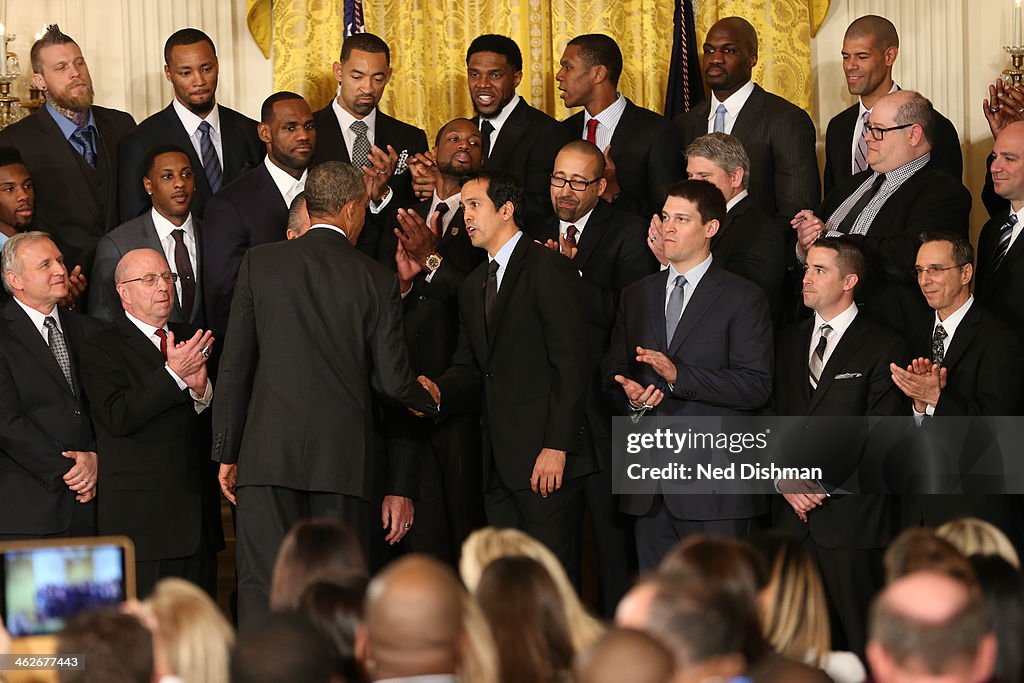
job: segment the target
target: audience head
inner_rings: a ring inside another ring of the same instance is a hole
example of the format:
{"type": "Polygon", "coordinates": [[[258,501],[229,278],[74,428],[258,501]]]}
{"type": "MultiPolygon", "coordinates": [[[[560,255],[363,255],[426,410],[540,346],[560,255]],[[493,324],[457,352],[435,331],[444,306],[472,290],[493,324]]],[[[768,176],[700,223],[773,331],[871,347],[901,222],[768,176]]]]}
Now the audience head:
{"type": "Polygon", "coordinates": [[[1020,565],[1018,553],[1006,535],[996,526],[986,521],[976,518],[969,517],[957,519],[947,522],[936,529],[936,535],[948,541],[954,546],[966,557],[974,555],[997,555],[1002,557],[1012,566],[1019,569],[1020,565]]]}
{"type": "Polygon", "coordinates": [[[368,33],[354,33],[344,39],[339,61],[333,64],[333,72],[339,86],[338,104],[355,118],[362,119],[376,108],[392,75],[392,69],[390,65],[390,51],[386,42],[378,36],[368,33]]]}
{"type": "Polygon", "coordinates": [[[359,665],[355,653],[356,632],[362,615],[363,602],[365,595],[365,585],[351,586],[344,586],[331,582],[319,581],[309,584],[298,599],[297,610],[306,616],[310,621],[332,645],[334,655],[332,669],[334,674],[341,677],[343,681],[352,682],[361,680],[359,665]]]}
{"type": "Polygon", "coordinates": [[[157,626],[154,637],[163,662],[168,666],[170,673],[189,683],[228,683],[230,653],[234,640],[233,630],[211,598],[194,584],[175,578],[167,578],[160,581],[145,603],[155,619],[157,626]]]}
{"type": "Polygon", "coordinates": [[[278,612],[267,615],[259,622],[240,634],[231,661],[231,683],[328,683],[332,681],[332,663],[331,644],[303,615],[289,612],[278,612]]]}
{"type": "Polygon", "coordinates": [[[718,21],[709,29],[703,47],[703,70],[705,81],[721,102],[751,80],[752,70],[758,60],[758,39],[754,27],[745,19],[738,17],[727,17],[718,21]]]}
{"type": "Polygon", "coordinates": [[[847,29],[843,42],[841,53],[847,86],[850,94],[862,97],[872,104],[880,97],[888,93],[892,86],[892,69],[899,52],[899,39],[895,26],[886,18],[875,15],[865,15],[853,21],[847,29]]]}
{"type": "Polygon", "coordinates": [[[740,141],[733,136],[725,133],[716,132],[696,138],[685,150],[687,178],[709,181],[718,188],[727,202],[749,187],[750,160],[740,141]]]}
{"type": "Polygon", "coordinates": [[[1009,201],[1015,212],[1024,206],[1024,121],[1016,121],[1006,126],[995,140],[993,151],[994,156],[991,166],[991,172],[995,193],[1009,201]]]}
{"type": "Polygon", "coordinates": [[[671,683],[674,671],[674,662],[671,652],[659,641],[642,631],[622,628],[609,630],[591,648],[580,655],[575,668],[577,683],[620,683],[625,680],[634,683],[671,683]]]}
{"type": "Polygon", "coordinates": [[[490,626],[498,650],[502,680],[529,683],[544,683],[564,678],[571,669],[575,652],[569,629],[565,610],[554,582],[541,563],[524,556],[509,556],[496,559],[485,566],[474,594],[490,626]]]}
{"type": "Polygon", "coordinates": [[[197,116],[204,117],[214,108],[219,72],[219,64],[214,44],[211,38],[203,31],[193,28],[185,28],[177,31],[168,38],[164,47],[164,75],[173,87],[176,100],[197,116]]]}
{"type": "Polygon", "coordinates": [[[561,220],[572,223],[577,221],[594,209],[608,185],[604,177],[605,161],[603,153],[595,144],[582,139],[576,139],[563,146],[555,159],[550,184],[550,194],[556,216],[561,220]]]}
{"type": "Polygon", "coordinates": [[[130,251],[121,258],[116,267],[114,276],[115,286],[124,310],[142,322],[159,328],[165,325],[174,307],[176,274],[172,271],[163,253],[154,249],[144,248],[130,251]]]}
{"type": "Polygon", "coordinates": [[[481,117],[488,118],[496,116],[515,96],[515,91],[522,78],[522,54],[517,44],[510,38],[501,35],[485,34],[474,39],[468,48],[466,57],[468,86],[474,109],[481,117]]]}
{"type": "Polygon", "coordinates": [[[272,577],[269,600],[271,609],[276,610],[295,608],[301,595],[308,585],[317,581],[330,581],[344,586],[358,588],[364,584],[368,575],[362,548],[355,534],[338,520],[329,518],[303,520],[295,524],[285,537],[278,552],[272,577]]]}
{"type": "Polygon", "coordinates": [[[73,39],[62,32],[57,24],[50,24],[41,38],[35,41],[31,49],[31,60],[33,72],[32,82],[35,87],[45,91],[46,97],[54,106],[75,113],[85,113],[93,103],[94,91],[88,67],[80,49],[73,39]]]}
{"type": "Polygon", "coordinates": [[[867,656],[874,678],[880,683],[890,683],[903,680],[926,681],[932,680],[953,683],[982,683],[990,678],[994,670],[996,643],[981,601],[964,583],[944,574],[921,570],[890,583],[875,599],[870,611],[867,656]]]}
{"type": "Polygon", "coordinates": [[[83,612],[70,619],[57,637],[56,655],[78,655],[86,658],[83,668],[59,670],[59,680],[63,683],[150,683],[153,676],[154,661],[152,636],[145,626],[134,616],[122,613],[112,608],[106,608],[83,612]]]}
{"type": "Polygon", "coordinates": [[[145,172],[142,180],[145,190],[151,199],[153,208],[163,217],[175,225],[180,226],[188,218],[195,191],[195,180],[190,159],[185,151],[173,144],[155,146],[146,155],[143,166],[145,172]]]}
{"type": "Polygon", "coordinates": [[[480,169],[464,176],[462,185],[461,196],[466,228],[473,246],[484,249],[493,257],[507,241],[522,227],[523,191],[516,177],[506,171],[494,169],[480,169]]]}
{"type": "Polygon", "coordinates": [[[290,240],[302,236],[308,230],[311,225],[304,192],[299,192],[293,199],[289,207],[288,220],[286,230],[286,238],[290,240]]]}
{"type": "Polygon", "coordinates": [[[995,679],[1001,681],[1024,681],[1024,650],[1021,646],[1024,641],[1024,581],[1019,570],[1002,556],[993,554],[973,554],[968,557],[977,577],[982,599],[998,645],[997,651],[995,679]]]}
{"type": "Polygon", "coordinates": [[[469,119],[457,118],[445,124],[438,132],[435,140],[437,169],[443,174],[453,178],[459,178],[465,174],[479,169],[482,165],[482,138],[476,123],[469,119]]]}
{"type": "Polygon", "coordinates": [[[867,149],[866,159],[871,169],[879,173],[889,173],[931,152],[934,111],[931,102],[917,92],[906,90],[901,90],[880,98],[871,111],[869,122],[872,131],[864,130],[867,149]]]}
{"type": "Polygon", "coordinates": [[[863,251],[857,243],[849,239],[836,237],[826,237],[818,240],[808,249],[802,285],[803,302],[806,307],[819,313],[827,321],[848,309],[854,300],[854,293],[866,270],[866,261],[863,251]]]}
{"type": "Polygon", "coordinates": [[[355,244],[362,230],[366,217],[367,196],[361,173],[347,163],[336,161],[327,161],[312,168],[308,174],[304,189],[308,214],[312,223],[325,223],[343,229],[350,242],[355,244]]]}
{"type": "Polygon", "coordinates": [[[661,217],[661,233],[665,257],[674,264],[678,272],[684,272],[706,259],[710,252],[710,241],[717,232],[726,214],[724,196],[712,183],[702,180],[685,180],[673,184],[666,189],[666,198],[661,217]]]}
{"type": "Polygon", "coordinates": [[[48,313],[55,304],[67,296],[69,290],[67,269],[60,251],[48,233],[37,231],[30,231],[14,235],[3,245],[2,262],[5,289],[17,299],[29,307],[48,313]]]}
{"type": "Polygon", "coordinates": [[[618,83],[623,67],[623,60],[621,50],[613,38],[603,34],[584,34],[576,37],[569,41],[561,57],[560,66],[555,78],[559,85],[563,102],[569,108],[588,105],[597,95],[602,103],[610,99],[614,101],[618,83]]]}
{"type": "Polygon", "coordinates": [[[951,233],[932,233],[921,236],[921,245],[917,253],[915,269],[919,286],[929,306],[939,314],[940,319],[944,319],[963,305],[970,297],[970,285],[973,274],[973,249],[967,237],[951,233]]]}
{"type": "Polygon", "coordinates": [[[977,582],[970,564],[958,549],[948,541],[939,537],[932,528],[912,528],[904,531],[889,545],[884,556],[884,565],[886,582],[891,583],[909,574],[920,571],[928,571],[945,574],[971,587],[977,582]]]}
{"type": "Polygon", "coordinates": [[[308,168],[314,151],[317,137],[315,123],[309,104],[299,95],[285,90],[270,95],[264,102],[261,108],[261,120],[257,128],[260,140],[265,144],[268,157],[274,165],[297,178],[308,168]]]}
{"type": "Polygon", "coordinates": [[[0,231],[9,236],[15,232],[22,232],[30,229],[33,221],[35,194],[32,179],[17,149],[13,147],[0,147],[0,231]]]}

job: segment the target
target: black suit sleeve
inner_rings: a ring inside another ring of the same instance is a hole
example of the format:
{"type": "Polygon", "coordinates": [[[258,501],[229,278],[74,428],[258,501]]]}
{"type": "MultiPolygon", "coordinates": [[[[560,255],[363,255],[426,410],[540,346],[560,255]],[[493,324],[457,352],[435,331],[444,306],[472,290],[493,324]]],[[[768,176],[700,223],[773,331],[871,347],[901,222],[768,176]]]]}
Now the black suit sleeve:
{"type": "Polygon", "coordinates": [[[528,233],[538,225],[542,225],[553,212],[550,196],[550,178],[557,153],[568,140],[564,127],[553,121],[543,120],[544,125],[536,127],[528,133],[537,139],[532,143],[525,168],[524,177],[520,179],[524,188],[526,229],[528,233]]]}
{"type": "Polygon", "coordinates": [[[627,416],[630,412],[630,406],[622,388],[614,379],[616,375],[622,375],[630,378],[630,364],[626,329],[627,325],[625,307],[625,297],[620,297],[611,334],[609,348],[602,362],[601,371],[603,382],[602,390],[611,395],[618,414],[627,416]]]}
{"type": "MultiPolygon", "coordinates": [[[[442,415],[452,415],[479,410],[482,387],[481,372],[470,342],[467,330],[467,321],[472,320],[468,302],[472,297],[467,294],[467,285],[460,288],[460,315],[458,341],[449,368],[436,381],[441,393],[442,415]]],[[[468,287],[478,286],[474,281],[468,287]]]]}
{"type": "Polygon", "coordinates": [[[804,209],[817,210],[821,200],[821,188],[818,171],[816,151],[816,133],[814,125],[807,113],[798,109],[787,110],[778,121],[779,130],[771,138],[775,176],[774,180],[776,201],[780,214],[788,220],[804,209]]]}
{"type": "MultiPolygon", "coordinates": [[[[899,416],[908,414],[908,399],[898,388],[892,380],[892,374],[888,364],[884,360],[873,367],[869,382],[866,412],[866,416],[899,416]]],[[[904,367],[908,359],[909,354],[905,342],[896,337],[888,347],[882,358],[904,367]]]]}
{"type": "Polygon", "coordinates": [[[935,407],[934,416],[985,416],[1018,414],[1020,408],[1024,375],[1021,364],[1022,348],[1015,335],[1008,330],[997,328],[983,328],[977,332],[990,337],[984,341],[990,345],[991,351],[981,355],[975,367],[960,369],[974,371],[974,391],[960,391],[957,375],[952,371],[947,381],[947,388],[943,390],[935,407]]]}
{"type": "Polygon", "coordinates": [[[144,189],[142,178],[144,174],[143,164],[147,153],[147,149],[138,133],[126,135],[118,145],[118,197],[120,222],[122,223],[137,217],[142,214],[151,207],[151,203],[144,189]]]}
{"type": "Polygon", "coordinates": [[[107,235],[99,240],[89,281],[88,291],[88,312],[91,316],[111,322],[115,320],[115,316],[122,316],[122,308],[114,283],[114,276],[117,264],[123,255],[114,241],[107,235]]]}

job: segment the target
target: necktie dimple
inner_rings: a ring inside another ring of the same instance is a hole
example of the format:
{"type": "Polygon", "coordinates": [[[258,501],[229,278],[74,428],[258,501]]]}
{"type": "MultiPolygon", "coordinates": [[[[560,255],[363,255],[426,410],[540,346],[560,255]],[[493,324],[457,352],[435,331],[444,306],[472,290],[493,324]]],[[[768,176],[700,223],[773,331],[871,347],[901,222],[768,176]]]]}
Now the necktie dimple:
{"type": "Polygon", "coordinates": [[[446,233],[446,228],[444,219],[449,210],[449,205],[445,202],[439,202],[434,211],[438,214],[438,221],[439,235],[442,236],[446,233]]]}
{"type": "Polygon", "coordinates": [[[719,104],[716,110],[714,124],[713,132],[725,132],[725,121],[727,110],[724,104],[719,104]]]}
{"type": "Polygon", "coordinates": [[[819,328],[820,336],[814,352],[811,357],[808,365],[809,375],[809,379],[812,389],[816,389],[820,378],[824,363],[824,356],[827,349],[828,339],[833,330],[829,324],[824,324],[819,328]]]}
{"type": "Polygon", "coordinates": [[[57,326],[55,321],[51,316],[47,316],[44,320],[44,325],[48,331],[48,345],[72,391],[74,394],[74,387],[71,372],[70,357],[63,334],[57,326]]]}
{"type": "Polygon", "coordinates": [[[496,299],[498,286],[497,281],[497,273],[499,268],[499,264],[496,260],[492,260],[488,267],[487,277],[485,283],[484,295],[485,315],[485,323],[488,335],[491,333],[490,326],[490,319],[494,303],[496,299]]]}
{"type": "Polygon", "coordinates": [[[171,234],[175,243],[174,252],[175,266],[181,288],[180,305],[186,320],[190,320],[194,303],[196,287],[196,282],[193,268],[187,247],[184,242],[184,229],[174,229],[171,234]]]}
{"type": "Polygon", "coordinates": [[[216,193],[221,187],[223,176],[221,164],[212,139],[210,134],[212,127],[208,121],[202,121],[198,128],[200,135],[200,148],[203,168],[212,192],[216,193]]]}
{"type": "Polygon", "coordinates": [[[1011,213],[1008,218],[1001,227],[999,240],[993,253],[991,269],[994,270],[1000,265],[1008,252],[1014,228],[1018,221],[1016,213],[1011,213]]]}
{"type": "Polygon", "coordinates": [[[586,140],[592,143],[596,144],[596,132],[599,125],[599,121],[595,118],[591,118],[587,123],[586,140]]]}
{"type": "Polygon", "coordinates": [[[868,165],[866,160],[867,146],[867,132],[866,127],[868,124],[870,116],[870,111],[865,110],[861,117],[863,125],[862,132],[857,141],[856,151],[854,156],[852,173],[855,175],[868,169],[868,165]]]}
{"type": "Polygon", "coordinates": [[[93,126],[85,126],[85,127],[77,129],[72,133],[71,137],[82,149],[81,154],[85,160],[91,167],[95,168],[97,161],[95,138],[95,132],[93,126]]]}
{"type": "Polygon", "coordinates": [[[368,126],[363,120],[356,120],[350,125],[350,129],[355,135],[352,145],[352,152],[351,156],[352,166],[357,170],[361,172],[364,167],[368,165],[371,148],[368,138],[368,126]]]}
{"type": "Polygon", "coordinates": [[[161,328],[156,330],[155,330],[154,334],[160,338],[160,351],[164,359],[167,360],[168,356],[168,343],[167,334],[166,330],[161,328]]]}
{"type": "Polygon", "coordinates": [[[885,178],[885,174],[878,174],[873,181],[871,185],[860,197],[840,223],[836,229],[839,232],[849,234],[866,234],[869,226],[865,226],[855,230],[854,228],[858,218],[883,185],[885,178]]]}
{"type": "Polygon", "coordinates": [[[482,140],[482,157],[486,160],[489,156],[491,144],[491,134],[495,129],[491,121],[483,118],[480,128],[482,140]]]}
{"type": "Polygon", "coordinates": [[[683,275],[677,275],[673,282],[673,287],[669,295],[665,313],[666,317],[666,340],[667,344],[671,344],[674,335],[682,314],[684,299],[686,280],[683,275]]]}
{"type": "Polygon", "coordinates": [[[945,352],[944,341],[948,335],[943,326],[939,323],[934,329],[932,339],[932,360],[934,364],[941,366],[944,362],[944,356],[945,352]]]}
{"type": "Polygon", "coordinates": [[[577,247],[577,239],[578,230],[575,225],[570,225],[566,227],[565,237],[565,241],[567,245],[570,249],[577,247]]]}

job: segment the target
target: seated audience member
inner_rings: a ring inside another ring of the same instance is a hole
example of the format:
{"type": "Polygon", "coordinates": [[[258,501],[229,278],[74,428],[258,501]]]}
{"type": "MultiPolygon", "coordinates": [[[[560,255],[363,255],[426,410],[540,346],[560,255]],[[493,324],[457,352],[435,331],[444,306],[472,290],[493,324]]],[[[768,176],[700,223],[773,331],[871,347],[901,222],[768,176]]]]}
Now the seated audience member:
{"type": "Polygon", "coordinates": [[[1018,553],[1004,533],[992,524],[976,518],[961,518],[947,522],[936,529],[936,535],[948,541],[960,551],[964,556],[969,558],[973,555],[998,555],[1015,568],[1020,569],[1020,563],[1018,553]]]}
{"type": "Polygon", "coordinates": [[[580,654],[575,669],[577,683],[620,683],[625,680],[634,683],[669,683],[673,680],[674,664],[671,652],[659,641],[642,631],[623,628],[610,629],[591,648],[580,654]]]}
{"type": "Polygon", "coordinates": [[[306,204],[305,192],[299,192],[293,199],[289,207],[286,231],[286,239],[294,239],[303,235],[309,228],[311,224],[306,204]]]}
{"type": "Polygon", "coordinates": [[[981,601],[964,583],[942,574],[923,571],[911,574],[892,583],[877,596],[871,608],[867,657],[874,680],[878,683],[914,682],[981,683],[993,675],[997,645],[981,601]]]}
{"type": "Polygon", "coordinates": [[[160,581],[151,595],[144,604],[154,618],[156,627],[154,631],[155,649],[158,654],[157,661],[166,668],[166,674],[177,677],[187,683],[228,683],[230,656],[235,637],[232,628],[211,598],[195,585],[177,578],[168,578],[160,581]]]}
{"type": "Polygon", "coordinates": [[[478,606],[448,567],[425,555],[407,555],[391,564],[372,580],[367,590],[363,622],[357,631],[356,652],[371,680],[428,680],[432,683],[496,683],[500,680],[497,656],[490,630],[478,606]]]}
{"type": "Polygon", "coordinates": [[[301,521],[294,525],[282,542],[275,562],[270,592],[270,608],[274,610],[291,609],[296,606],[299,597],[309,584],[321,580],[332,581],[341,585],[358,587],[364,584],[368,574],[362,548],[355,534],[340,522],[334,519],[322,518],[301,521]]]}
{"type": "Polygon", "coordinates": [[[498,650],[502,680],[520,683],[550,683],[569,680],[575,653],[569,632],[565,611],[559,598],[556,586],[542,565],[526,556],[511,556],[496,559],[485,567],[475,591],[475,597],[489,624],[498,650]]]}
{"type": "Polygon", "coordinates": [[[63,669],[59,671],[59,682],[64,683],[151,683],[154,667],[153,640],[149,631],[135,616],[121,613],[111,608],[84,612],[69,621],[57,637],[56,656],[82,656],[86,666],[74,669],[63,669]]]}
{"type": "Polygon", "coordinates": [[[995,672],[995,679],[1004,682],[1024,680],[1024,595],[1024,580],[1019,570],[999,555],[973,554],[967,557],[976,574],[983,602],[998,644],[995,672]]]}
{"type": "Polygon", "coordinates": [[[330,642],[303,616],[291,613],[271,613],[256,621],[241,633],[232,655],[230,679],[232,683],[332,683],[330,642]]]}
{"type": "Polygon", "coordinates": [[[305,615],[316,628],[329,640],[333,647],[332,668],[336,683],[351,683],[361,681],[362,675],[355,653],[355,643],[357,628],[362,616],[362,611],[366,585],[344,586],[327,581],[318,581],[308,585],[298,598],[297,611],[305,615]]]}
{"type": "Polygon", "coordinates": [[[515,529],[488,527],[472,533],[462,547],[459,571],[463,582],[471,592],[475,592],[482,573],[488,564],[501,557],[520,555],[536,560],[545,568],[557,588],[560,600],[565,608],[571,637],[577,653],[590,647],[604,632],[604,625],[588,612],[581,602],[561,563],[546,546],[523,532],[515,529]]]}
{"type": "Polygon", "coordinates": [[[946,574],[968,585],[974,585],[976,578],[970,564],[963,555],[953,544],[937,535],[933,528],[913,528],[903,532],[891,543],[884,555],[885,580],[887,584],[916,571],[929,571],[946,574]]]}

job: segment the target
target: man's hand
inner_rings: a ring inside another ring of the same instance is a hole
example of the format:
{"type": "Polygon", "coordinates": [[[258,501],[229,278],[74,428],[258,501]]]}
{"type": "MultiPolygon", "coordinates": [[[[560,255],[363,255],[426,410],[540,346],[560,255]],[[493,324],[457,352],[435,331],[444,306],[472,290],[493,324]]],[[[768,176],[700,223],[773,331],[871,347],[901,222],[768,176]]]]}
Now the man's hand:
{"type": "Polygon", "coordinates": [[[76,265],[74,269],[69,274],[67,279],[68,287],[68,294],[59,303],[60,306],[73,310],[77,307],[77,303],[87,286],[88,282],[82,270],[80,265],[76,265]]]}
{"type": "Polygon", "coordinates": [[[917,359],[905,369],[894,363],[889,364],[893,381],[900,390],[914,402],[914,409],[919,413],[923,413],[928,405],[936,406],[940,396],[946,375],[945,369],[933,364],[927,359],[917,359]],[[917,368],[915,372],[915,362],[917,368]]]}
{"type": "Polygon", "coordinates": [[[645,387],[634,381],[621,375],[615,375],[614,378],[622,387],[631,406],[638,409],[645,405],[652,407],[659,405],[664,398],[663,392],[655,387],[653,384],[645,387]]]}
{"type": "Polygon", "coordinates": [[[63,477],[63,481],[76,495],[76,502],[85,503],[95,497],[98,474],[98,464],[97,453],[92,451],[63,451],[61,456],[75,460],[75,464],[63,477]]]}
{"type": "Polygon", "coordinates": [[[557,242],[552,239],[548,239],[543,245],[551,250],[564,256],[571,260],[578,254],[578,247],[570,247],[564,235],[560,235],[557,242]]]}
{"type": "Polygon", "coordinates": [[[603,153],[605,158],[605,172],[604,176],[607,184],[605,192],[600,196],[607,201],[613,202],[617,196],[621,193],[621,189],[617,180],[617,169],[610,153],[610,144],[605,149],[603,153]]]}
{"type": "MultiPolygon", "coordinates": [[[[440,389],[432,380],[422,375],[421,375],[416,379],[420,384],[430,395],[436,406],[439,408],[440,404],[440,389]]],[[[411,408],[407,408],[415,417],[425,417],[423,413],[411,408]]]]}
{"type": "Polygon", "coordinates": [[[422,270],[422,266],[409,256],[401,242],[397,242],[395,258],[400,287],[400,291],[403,296],[412,288],[413,280],[422,270]]]}
{"type": "Polygon", "coordinates": [[[803,493],[784,493],[783,496],[790,505],[798,517],[805,523],[808,521],[808,514],[816,507],[820,506],[827,496],[825,494],[803,493]]]}
{"type": "Polygon", "coordinates": [[[825,231],[825,223],[811,211],[806,209],[797,213],[791,222],[791,226],[797,231],[797,246],[801,256],[805,257],[810,248],[813,244],[825,231]]]}
{"type": "Polygon", "coordinates": [[[536,459],[530,481],[532,491],[544,498],[561,488],[564,469],[566,461],[566,451],[543,448],[536,459]]]}
{"type": "MultiPolygon", "coordinates": [[[[197,330],[193,337],[186,341],[176,342],[173,331],[167,333],[167,358],[166,365],[180,378],[187,383],[186,377],[191,376],[204,366],[207,358],[200,350],[213,344],[213,336],[211,331],[197,330]]],[[[205,389],[205,385],[195,391],[202,393],[205,389]]]]}
{"type": "Polygon", "coordinates": [[[436,149],[423,153],[418,153],[406,161],[410,172],[412,184],[416,198],[420,200],[430,199],[438,182],[439,171],[436,165],[436,149]]]}
{"type": "Polygon", "coordinates": [[[431,254],[436,253],[438,244],[440,240],[440,213],[435,211],[430,218],[429,226],[419,214],[414,211],[400,208],[397,213],[397,219],[401,227],[394,230],[399,243],[410,257],[422,266],[431,254]]]}
{"type": "Polygon", "coordinates": [[[411,498],[393,495],[388,495],[383,498],[381,513],[382,528],[388,532],[385,540],[391,545],[398,543],[411,529],[414,519],[414,504],[411,498]]]}
{"type": "Polygon", "coordinates": [[[988,123],[994,140],[1004,128],[1011,123],[1024,119],[1024,93],[1015,86],[1006,86],[1001,79],[996,79],[995,83],[989,86],[989,98],[983,101],[983,112],[988,123]]]}
{"type": "Polygon", "coordinates": [[[674,363],[666,356],[662,353],[654,350],[646,349],[638,346],[636,360],[649,365],[660,376],[668,383],[675,383],[677,376],[677,369],[674,363]]]}
{"type": "Polygon", "coordinates": [[[652,253],[660,264],[665,267],[669,262],[665,254],[661,228],[662,226],[660,215],[654,214],[652,218],[649,228],[647,244],[652,253]]]}
{"type": "Polygon", "coordinates": [[[234,505],[237,505],[236,491],[237,479],[237,463],[228,464],[222,462],[219,467],[218,476],[218,480],[222,492],[226,499],[234,505]]]}
{"type": "Polygon", "coordinates": [[[369,165],[362,169],[364,185],[368,198],[373,201],[379,201],[384,197],[398,161],[398,154],[391,145],[387,146],[387,153],[375,145],[371,149],[368,159],[369,165]]]}
{"type": "Polygon", "coordinates": [[[208,344],[200,347],[200,353],[204,358],[203,363],[199,366],[198,370],[191,375],[187,376],[181,376],[182,381],[184,381],[190,390],[201,397],[205,394],[208,381],[208,373],[206,361],[210,356],[215,340],[211,334],[210,339],[208,344]],[[201,350],[205,348],[206,354],[201,350]]]}

